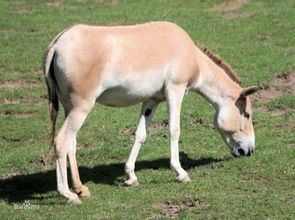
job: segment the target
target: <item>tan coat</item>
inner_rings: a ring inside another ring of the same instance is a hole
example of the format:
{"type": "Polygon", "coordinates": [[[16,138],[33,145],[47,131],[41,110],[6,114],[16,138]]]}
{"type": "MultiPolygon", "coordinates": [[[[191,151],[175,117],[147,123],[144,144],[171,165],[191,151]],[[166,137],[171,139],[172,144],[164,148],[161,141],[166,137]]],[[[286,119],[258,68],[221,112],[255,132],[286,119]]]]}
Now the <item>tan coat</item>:
{"type": "Polygon", "coordinates": [[[93,106],[95,102],[110,106],[119,107],[128,106],[142,102],[141,115],[134,144],[125,168],[128,178],[126,185],[134,185],[138,184],[137,178],[134,172],[135,161],[141,145],[146,139],[148,126],[159,102],[167,100],[168,104],[171,157],[171,167],[178,173],[177,180],[184,182],[190,181],[188,174],[181,166],[178,153],[178,145],[181,103],[184,95],[187,91],[195,91],[205,97],[216,109],[215,123],[224,140],[229,146],[234,156],[251,155],[254,148],[254,134],[251,117],[251,104],[248,96],[257,90],[257,87],[241,88],[239,84],[240,80],[228,64],[206,49],[199,49],[185,31],[175,24],[167,22],[153,22],[141,25],[127,26],[107,27],[84,25],[76,25],[60,33],[52,42],[46,50],[43,61],[45,78],[48,86],[50,110],[52,125],[52,136],[54,137],[56,120],[59,100],[65,109],[66,119],[55,140],[55,147],[57,159],[57,179],[59,192],[72,202],[76,203],[80,202],[76,194],[70,191],[67,183],[66,156],[69,158],[75,191],[83,196],[90,195],[87,187],[83,185],[80,180],[75,156],[76,150],[76,135],[93,106]]]}

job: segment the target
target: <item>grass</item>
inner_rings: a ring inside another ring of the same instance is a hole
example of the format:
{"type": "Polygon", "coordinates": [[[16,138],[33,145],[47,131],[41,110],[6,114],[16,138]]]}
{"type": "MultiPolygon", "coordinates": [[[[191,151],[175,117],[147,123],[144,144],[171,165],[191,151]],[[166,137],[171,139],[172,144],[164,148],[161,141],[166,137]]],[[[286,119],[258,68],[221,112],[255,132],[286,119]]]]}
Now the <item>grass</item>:
{"type": "MultiPolygon", "coordinates": [[[[244,18],[228,19],[224,17],[229,11],[210,11],[204,10],[224,1],[220,0],[205,1],[201,0],[187,1],[172,0],[150,1],[109,1],[81,0],[55,1],[43,0],[9,1],[1,1],[0,16],[0,151],[0,209],[1,219],[68,219],[147,219],[169,218],[164,215],[169,207],[161,208],[158,204],[173,204],[180,207],[183,201],[193,200],[199,202],[191,207],[186,206],[176,210],[176,218],[184,219],[295,219],[294,199],[295,195],[294,184],[295,129],[294,94],[287,95],[263,104],[271,111],[277,109],[284,109],[283,114],[277,116],[258,110],[258,104],[254,102],[254,123],[256,134],[257,150],[252,157],[233,159],[216,130],[212,128],[213,109],[205,100],[194,94],[189,94],[185,99],[182,110],[181,123],[182,134],[180,139],[181,159],[183,165],[189,172],[192,182],[187,184],[180,184],[174,181],[175,175],[169,168],[168,132],[165,125],[167,118],[165,102],[160,105],[155,116],[150,134],[139,155],[136,166],[136,172],[140,182],[139,187],[125,187],[123,183],[125,179],[123,168],[131,148],[133,135],[137,124],[140,106],[118,109],[96,105],[79,134],[77,157],[82,180],[89,188],[92,194],[91,198],[82,200],[82,205],[69,205],[56,191],[55,168],[54,164],[44,167],[40,161],[48,151],[49,122],[47,108],[47,92],[40,66],[43,51],[55,35],[67,27],[76,23],[85,23],[104,25],[134,24],[157,20],[167,20],[177,23],[187,31],[193,39],[205,45],[225,59],[240,75],[244,86],[257,84],[262,85],[273,77],[295,69],[295,7],[293,0],[257,0],[235,10],[234,13],[251,12],[250,16],[244,18]],[[16,205],[21,206],[25,201],[38,206],[33,209],[17,209],[16,205]],[[4,83],[16,84],[9,88],[4,83]]],[[[60,127],[63,118],[61,112],[58,123],[60,127]]]]}

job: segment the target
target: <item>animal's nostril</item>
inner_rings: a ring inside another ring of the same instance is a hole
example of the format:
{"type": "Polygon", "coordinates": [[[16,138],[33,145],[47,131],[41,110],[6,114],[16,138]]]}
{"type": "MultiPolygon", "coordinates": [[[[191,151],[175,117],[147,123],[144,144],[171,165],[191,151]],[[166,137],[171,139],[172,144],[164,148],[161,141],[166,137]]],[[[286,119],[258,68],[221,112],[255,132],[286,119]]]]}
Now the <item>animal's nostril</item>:
{"type": "Polygon", "coordinates": [[[240,155],[245,155],[245,153],[243,149],[241,148],[239,148],[238,151],[240,155]]]}

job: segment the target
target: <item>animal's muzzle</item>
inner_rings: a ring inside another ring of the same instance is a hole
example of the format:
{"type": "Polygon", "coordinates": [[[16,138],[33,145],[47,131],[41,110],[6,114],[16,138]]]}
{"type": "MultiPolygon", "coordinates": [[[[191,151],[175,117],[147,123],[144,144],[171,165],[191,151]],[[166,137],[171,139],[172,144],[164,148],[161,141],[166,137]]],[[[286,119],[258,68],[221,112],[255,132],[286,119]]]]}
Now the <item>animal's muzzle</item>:
{"type": "Polygon", "coordinates": [[[245,156],[251,156],[253,154],[254,150],[251,146],[247,151],[242,148],[238,148],[238,149],[232,152],[232,154],[234,157],[245,156]]]}

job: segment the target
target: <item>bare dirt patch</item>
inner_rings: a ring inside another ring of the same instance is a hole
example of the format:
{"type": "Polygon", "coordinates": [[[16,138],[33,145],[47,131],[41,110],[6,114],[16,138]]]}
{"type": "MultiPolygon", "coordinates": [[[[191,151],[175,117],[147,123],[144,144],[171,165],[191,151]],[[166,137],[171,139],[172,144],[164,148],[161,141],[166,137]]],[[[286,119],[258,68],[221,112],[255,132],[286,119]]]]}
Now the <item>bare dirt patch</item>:
{"type": "Polygon", "coordinates": [[[271,80],[270,84],[274,86],[285,86],[291,93],[295,94],[295,70],[292,71],[288,73],[283,74],[271,80]]]}
{"type": "Polygon", "coordinates": [[[209,11],[227,11],[234,10],[238,9],[242,7],[251,1],[252,0],[234,0],[228,1],[229,0],[225,1],[219,4],[217,4],[212,7],[207,9],[209,11]]]}
{"type": "Polygon", "coordinates": [[[8,173],[4,174],[1,175],[1,179],[9,179],[15,176],[17,176],[21,174],[20,169],[15,166],[14,166],[10,169],[12,169],[12,171],[8,173]]]}
{"type": "Polygon", "coordinates": [[[224,16],[224,18],[229,19],[239,19],[248,17],[254,14],[251,12],[242,12],[240,13],[226,13],[224,16]]]}
{"type": "MultiPolygon", "coordinates": [[[[271,181],[267,178],[263,177],[261,177],[253,179],[257,182],[262,183],[267,183],[271,181]]],[[[252,183],[252,180],[251,181],[252,183]]]]}
{"type": "Polygon", "coordinates": [[[111,5],[114,6],[118,6],[119,4],[119,0],[112,0],[111,5]]]}
{"type": "Polygon", "coordinates": [[[42,73],[42,69],[40,68],[35,68],[29,71],[31,72],[29,73],[40,74],[42,73]]]}
{"type": "Polygon", "coordinates": [[[295,129],[295,124],[292,120],[292,123],[290,120],[289,122],[282,126],[277,126],[276,129],[277,130],[283,131],[295,129]]]}
{"type": "Polygon", "coordinates": [[[254,101],[263,102],[267,102],[277,98],[279,98],[287,94],[283,91],[275,87],[271,87],[267,86],[262,90],[252,97],[252,98],[254,101]]]}
{"type": "Polygon", "coordinates": [[[129,138],[133,139],[135,136],[135,130],[136,129],[132,128],[124,127],[126,128],[122,128],[119,133],[120,133],[120,135],[129,137],[129,138]]]}
{"type": "Polygon", "coordinates": [[[35,28],[31,28],[26,30],[23,32],[26,34],[35,34],[39,31],[35,28]]]}
{"type": "Polygon", "coordinates": [[[17,117],[24,118],[35,117],[33,116],[37,116],[40,114],[37,112],[29,112],[25,113],[21,113],[13,114],[17,117]]]}
{"type": "MultiPolygon", "coordinates": [[[[33,74],[40,74],[42,73],[42,69],[40,68],[32,68],[34,69],[26,70],[15,70],[11,73],[16,74],[30,73],[33,74]]],[[[34,29],[30,30],[33,31],[34,31],[34,29]]],[[[35,31],[37,31],[36,29],[35,31]]]]}
{"type": "Polygon", "coordinates": [[[0,104],[12,104],[27,103],[35,103],[39,101],[35,98],[25,97],[27,98],[22,98],[6,99],[6,98],[2,100],[0,100],[0,104]]]}
{"type": "MultiPolygon", "coordinates": [[[[98,0],[98,3],[108,6],[112,6],[115,7],[119,5],[119,0],[110,0],[112,1],[108,0],[98,0]]],[[[81,0],[79,0],[81,1],[83,1],[81,0]]],[[[86,0],[83,0],[84,1],[86,0]]]]}
{"type": "Polygon", "coordinates": [[[21,9],[17,9],[10,11],[14,14],[18,14],[27,13],[31,11],[31,9],[27,8],[19,8],[21,9]]]}
{"type": "MultiPolygon", "coordinates": [[[[148,131],[149,133],[160,131],[168,128],[168,120],[162,120],[164,121],[152,123],[149,128],[148,131]]],[[[119,133],[120,135],[128,137],[132,140],[134,140],[135,137],[136,127],[124,127],[126,128],[122,128],[119,133]]],[[[166,135],[162,136],[165,137],[166,137],[166,135]]]]}
{"type": "Polygon", "coordinates": [[[6,140],[6,137],[2,136],[0,136],[0,143],[3,142],[7,141],[6,140]]]}
{"type": "Polygon", "coordinates": [[[9,179],[15,176],[17,176],[21,174],[21,172],[17,171],[19,172],[14,172],[3,174],[1,175],[1,179],[9,179]]]}
{"type": "Polygon", "coordinates": [[[29,29],[21,31],[17,31],[13,29],[0,29],[0,33],[3,34],[36,34],[38,32],[37,29],[33,28],[29,28],[29,29]]]}
{"type": "Polygon", "coordinates": [[[37,116],[39,115],[39,112],[33,112],[17,113],[12,113],[8,111],[4,111],[6,112],[0,112],[0,116],[3,117],[10,116],[14,116],[20,118],[27,118],[37,116]]]}
{"type": "Polygon", "coordinates": [[[163,121],[156,123],[152,123],[150,127],[150,130],[154,130],[157,131],[161,130],[166,129],[168,128],[168,124],[169,124],[168,120],[163,120],[163,121]]]}
{"type": "Polygon", "coordinates": [[[55,162],[53,155],[52,157],[52,151],[48,153],[47,154],[47,155],[39,159],[35,160],[28,161],[33,164],[34,164],[37,169],[40,170],[44,170],[44,169],[54,165],[54,161],[55,162]]]}
{"type": "Polygon", "coordinates": [[[127,25],[132,23],[131,20],[123,18],[122,19],[116,20],[111,21],[106,24],[109,26],[114,26],[127,25]]]}
{"type": "MultiPolygon", "coordinates": [[[[291,71],[292,72],[282,74],[271,79],[267,84],[263,86],[263,89],[256,94],[251,97],[252,102],[264,103],[279,98],[288,94],[295,94],[295,70],[291,71]]],[[[278,109],[273,111],[269,111],[269,109],[265,106],[261,106],[257,108],[257,111],[267,113],[274,116],[278,116],[282,115],[288,111],[288,109],[278,109]]]]}
{"type": "Polygon", "coordinates": [[[285,109],[278,109],[270,111],[268,108],[269,107],[263,106],[261,106],[256,109],[259,112],[266,113],[272,116],[280,116],[284,114],[289,110],[285,109]]]}
{"type": "Polygon", "coordinates": [[[183,201],[177,202],[179,201],[168,202],[170,201],[166,202],[156,203],[155,206],[159,208],[163,209],[163,210],[160,215],[161,217],[166,216],[164,217],[169,217],[176,218],[181,210],[182,209],[189,209],[196,208],[202,204],[202,202],[198,199],[190,197],[190,198],[187,199],[183,201]]]}
{"type": "MultiPolygon", "coordinates": [[[[163,121],[152,123],[149,128],[149,132],[155,131],[159,131],[165,129],[169,128],[168,127],[168,120],[163,120],[163,121]]],[[[132,127],[134,128],[124,127],[126,128],[122,128],[119,133],[121,134],[119,135],[127,136],[133,139],[134,139],[135,135],[136,128],[132,127]]]]}
{"type": "Polygon", "coordinates": [[[46,2],[46,5],[50,7],[58,7],[64,4],[64,0],[59,0],[61,1],[46,2]]]}
{"type": "Polygon", "coordinates": [[[0,29],[0,33],[3,34],[9,34],[17,32],[13,29],[0,29]]]}
{"type": "Polygon", "coordinates": [[[17,81],[12,81],[0,82],[0,88],[3,89],[13,89],[23,86],[36,87],[40,86],[40,83],[38,82],[28,82],[24,80],[19,80],[17,81]]]}
{"type": "Polygon", "coordinates": [[[264,86],[263,90],[262,90],[257,94],[253,96],[253,101],[263,102],[267,102],[272,100],[273,99],[279,98],[283,96],[289,94],[287,93],[295,94],[295,70],[292,71],[288,73],[283,74],[273,78],[264,86]]]}
{"type": "Polygon", "coordinates": [[[19,142],[22,140],[18,138],[8,138],[4,136],[0,136],[0,142],[19,142]]]}

